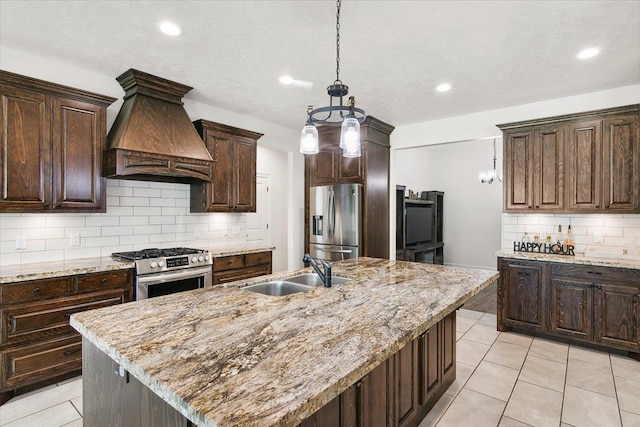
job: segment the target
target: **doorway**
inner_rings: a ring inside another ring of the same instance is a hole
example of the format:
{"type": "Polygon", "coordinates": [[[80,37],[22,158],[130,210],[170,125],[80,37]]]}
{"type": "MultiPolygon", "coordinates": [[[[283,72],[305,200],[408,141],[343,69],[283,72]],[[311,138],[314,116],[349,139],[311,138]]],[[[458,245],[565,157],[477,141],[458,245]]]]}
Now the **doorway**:
{"type": "Polygon", "coordinates": [[[271,175],[258,173],[256,177],[256,213],[247,213],[247,243],[263,246],[271,246],[271,195],[270,191],[271,183],[271,175]]]}

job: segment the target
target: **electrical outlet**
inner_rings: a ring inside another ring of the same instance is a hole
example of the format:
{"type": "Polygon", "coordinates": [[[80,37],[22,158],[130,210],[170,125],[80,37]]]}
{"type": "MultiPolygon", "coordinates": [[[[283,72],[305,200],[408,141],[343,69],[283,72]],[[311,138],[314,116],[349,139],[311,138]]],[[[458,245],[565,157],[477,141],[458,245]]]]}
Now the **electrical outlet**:
{"type": "Polygon", "coordinates": [[[18,250],[23,250],[27,249],[27,239],[26,235],[16,235],[15,238],[15,249],[18,250]]]}
{"type": "Polygon", "coordinates": [[[80,233],[70,233],[70,246],[80,246],[80,233]]]}
{"type": "Polygon", "coordinates": [[[194,239],[198,239],[200,236],[200,232],[199,225],[197,224],[195,225],[194,226],[193,233],[193,237],[194,239]]]}
{"type": "Polygon", "coordinates": [[[223,224],[222,227],[222,235],[224,236],[228,236],[228,228],[226,224],[223,224]]]}
{"type": "Polygon", "coordinates": [[[602,232],[597,231],[593,233],[593,239],[594,243],[602,243],[603,239],[602,236],[602,232]]]}

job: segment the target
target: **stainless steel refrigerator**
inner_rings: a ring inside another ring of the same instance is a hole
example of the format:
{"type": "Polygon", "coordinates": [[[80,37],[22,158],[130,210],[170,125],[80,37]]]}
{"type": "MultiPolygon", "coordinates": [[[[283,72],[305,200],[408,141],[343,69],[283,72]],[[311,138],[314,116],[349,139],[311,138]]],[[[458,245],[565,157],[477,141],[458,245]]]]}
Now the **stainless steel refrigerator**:
{"type": "Polygon", "coordinates": [[[361,251],[362,239],[362,212],[361,208],[362,190],[362,184],[342,184],[336,185],[310,187],[309,199],[310,237],[309,251],[312,257],[332,261],[358,257],[361,251]]]}

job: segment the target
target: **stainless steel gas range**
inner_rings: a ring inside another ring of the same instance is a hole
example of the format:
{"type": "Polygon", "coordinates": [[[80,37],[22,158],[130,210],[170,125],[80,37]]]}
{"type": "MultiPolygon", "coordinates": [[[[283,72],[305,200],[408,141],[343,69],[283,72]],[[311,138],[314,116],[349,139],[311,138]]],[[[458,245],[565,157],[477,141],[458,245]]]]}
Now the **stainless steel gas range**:
{"type": "Polygon", "coordinates": [[[134,261],[136,270],[135,299],[140,300],[185,291],[212,286],[212,255],[205,250],[186,248],[171,248],[167,249],[147,249],[138,251],[113,253],[112,258],[134,261]]]}

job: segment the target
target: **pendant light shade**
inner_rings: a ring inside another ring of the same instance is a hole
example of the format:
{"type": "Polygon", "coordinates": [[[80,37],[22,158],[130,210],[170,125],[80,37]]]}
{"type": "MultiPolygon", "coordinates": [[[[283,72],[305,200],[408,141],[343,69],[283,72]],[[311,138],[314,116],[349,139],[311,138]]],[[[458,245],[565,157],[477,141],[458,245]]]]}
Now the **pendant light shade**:
{"type": "Polygon", "coordinates": [[[491,184],[496,180],[502,182],[502,175],[497,172],[496,165],[497,158],[496,153],[496,149],[495,138],[493,141],[493,148],[494,152],[493,161],[493,169],[485,170],[479,172],[479,179],[481,183],[491,184]]]}
{"type": "Polygon", "coordinates": [[[316,127],[312,124],[308,124],[304,126],[301,132],[300,147],[300,152],[303,154],[317,154],[319,151],[318,132],[316,127]]]}
{"type": "Polygon", "coordinates": [[[318,133],[314,125],[341,126],[340,148],[343,148],[343,157],[359,157],[361,153],[360,132],[360,123],[365,120],[367,114],[361,109],[355,107],[355,98],[351,95],[346,103],[342,100],[350,93],[347,85],[343,84],[339,77],[340,67],[340,18],[341,0],[336,0],[337,11],[336,18],[336,79],[333,84],[327,87],[327,92],[330,98],[329,106],[314,109],[310,105],[307,111],[308,119],[306,124],[302,131],[300,149],[302,154],[314,154],[318,152],[318,133]],[[312,147],[311,140],[312,131],[311,126],[315,131],[315,151],[308,147],[312,147]]]}

